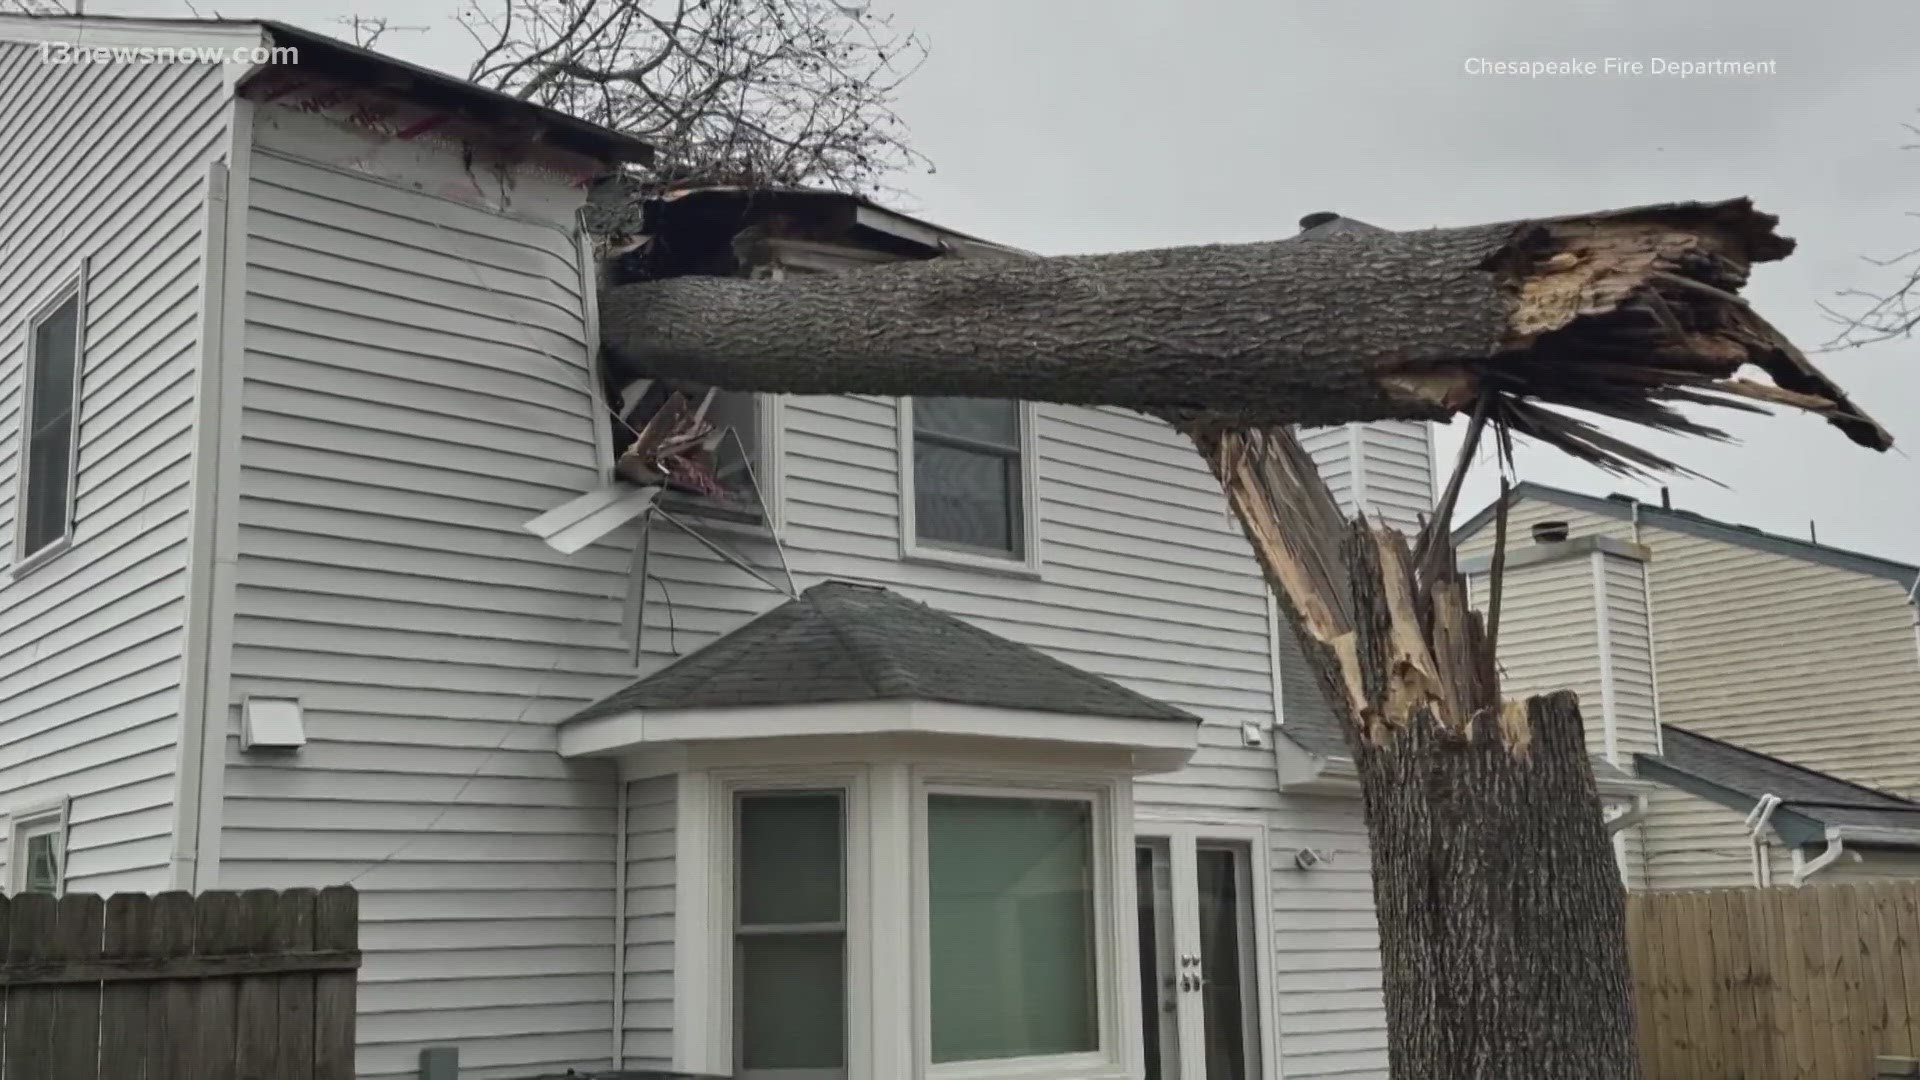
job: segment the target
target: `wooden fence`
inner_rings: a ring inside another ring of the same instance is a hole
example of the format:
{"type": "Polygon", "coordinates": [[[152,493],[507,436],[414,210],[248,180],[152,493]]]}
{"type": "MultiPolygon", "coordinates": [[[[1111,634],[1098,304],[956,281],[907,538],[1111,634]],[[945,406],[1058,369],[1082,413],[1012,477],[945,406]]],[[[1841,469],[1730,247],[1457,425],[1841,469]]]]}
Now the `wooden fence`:
{"type": "Polygon", "coordinates": [[[10,1080],[352,1080],[357,952],[357,895],[348,887],[327,890],[138,894],[0,897],[0,1077],[10,1080]]]}
{"type": "Polygon", "coordinates": [[[1872,1080],[1878,1055],[1920,1056],[1920,881],[1901,883],[1629,894],[1629,932],[1645,1080],[1872,1080]]]}

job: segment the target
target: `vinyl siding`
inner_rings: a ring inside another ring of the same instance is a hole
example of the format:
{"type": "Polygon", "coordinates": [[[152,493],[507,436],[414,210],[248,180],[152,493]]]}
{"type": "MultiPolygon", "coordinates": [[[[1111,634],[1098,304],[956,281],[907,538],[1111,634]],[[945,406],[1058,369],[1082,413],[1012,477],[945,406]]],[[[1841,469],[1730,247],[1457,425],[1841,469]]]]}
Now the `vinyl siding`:
{"type": "Polygon", "coordinates": [[[673,1056],[673,963],[675,880],[676,778],[668,776],[628,782],[625,974],[624,998],[623,1067],[670,1069],[673,1056]]]}
{"type": "Polygon", "coordinates": [[[1360,512],[1413,536],[1420,526],[1420,515],[1431,513],[1434,498],[1431,432],[1428,423],[1413,421],[1382,421],[1300,431],[1302,444],[1316,464],[1343,511],[1350,515],[1360,512]]]}
{"type": "MultiPolygon", "coordinates": [[[[1745,811],[1731,809],[1663,784],[1649,795],[1650,815],[1645,827],[1647,887],[1664,890],[1750,886],[1754,884],[1747,828],[1744,823],[1745,811]]],[[[1788,884],[1788,877],[1776,875],[1776,884],[1788,884]]]]}
{"type": "MultiPolygon", "coordinates": [[[[618,625],[626,561],[610,548],[561,557],[521,528],[528,518],[599,484],[577,247],[565,224],[526,220],[284,156],[283,150],[317,149],[312,120],[262,106],[248,198],[246,345],[231,701],[252,694],[300,697],[309,741],[296,755],[242,754],[230,722],[219,879],[223,888],[350,882],[361,891],[360,1076],[413,1077],[423,1045],[458,1044],[464,1077],[487,1078],[605,1067],[610,1049],[616,784],[608,763],[567,764],[556,755],[553,723],[627,676],[618,625]]],[[[559,181],[520,177],[529,198],[559,181]]],[[[444,188],[424,170],[422,188],[444,188]]]]}
{"type": "MultiPolygon", "coordinates": [[[[0,813],[70,797],[66,888],[75,891],[161,890],[169,885],[182,672],[195,389],[201,329],[205,196],[208,166],[225,155],[228,108],[218,68],[195,65],[49,65],[33,45],[0,43],[0,217],[8,231],[0,253],[0,565],[14,554],[29,317],[88,261],[73,547],[16,578],[10,566],[0,573],[0,813]]],[[[0,826],[0,862],[5,860],[6,830],[0,826]]]]}

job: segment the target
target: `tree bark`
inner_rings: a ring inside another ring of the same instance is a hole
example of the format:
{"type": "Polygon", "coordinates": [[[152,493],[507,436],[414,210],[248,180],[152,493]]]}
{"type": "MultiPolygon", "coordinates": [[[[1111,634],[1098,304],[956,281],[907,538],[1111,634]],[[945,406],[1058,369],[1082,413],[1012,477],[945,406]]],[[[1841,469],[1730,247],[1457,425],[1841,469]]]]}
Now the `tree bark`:
{"type": "Polygon", "coordinates": [[[1284,430],[1197,437],[1199,448],[1219,477],[1330,701],[1341,715],[1364,800],[1378,924],[1392,1075],[1398,1080],[1635,1080],[1641,1073],[1634,1033],[1622,888],[1584,740],[1577,700],[1569,691],[1518,703],[1501,698],[1490,632],[1468,606],[1444,524],[1426,536],[1428,555],[1417,559],[1397,532],[1345,521],[1306,454],[1284,430]]]}
{"type": "Polygon", "coordinates": [[[1389,419],[1447,419],[1492,393],[1513,407],[1496,419],[1586,456],[1610,461],[1616,450],[1521,400],[1563,404],[1663,427],[1700,431],[1661,400],[1761,398],[1820,411],[1857,441],[1884,449],[1888,436],[1736,296],[1752,262],[1784,257],[1792,243],[1773,233],[1774,219],[1741,201],[1628,209],[1577,217],[1406,233],[1341,231],[1319,242],[1283,241],[1044,259],[947,259],[772,281],[683,276],[604,289],[599,304],[602,339],[620,374],[692,379],[734,390],[982,396],[1127,407],[1197,426],[1222,428],[1389,419]],[[1750,362],[1770,373],[1774,386],[1745,382],[1734,373],[1750,362]]]}

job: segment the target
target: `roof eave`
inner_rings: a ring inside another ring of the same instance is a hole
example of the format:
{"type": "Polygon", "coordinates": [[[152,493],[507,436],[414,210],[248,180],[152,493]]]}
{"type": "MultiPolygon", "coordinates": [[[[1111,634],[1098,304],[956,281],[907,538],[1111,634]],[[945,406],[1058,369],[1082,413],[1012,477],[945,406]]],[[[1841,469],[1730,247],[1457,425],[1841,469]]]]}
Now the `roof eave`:
{"type": "Polygon", "coordinates": [[[672,709],[636,709],[569,720],[560,724],[558,751],[563,758],[620,758],[642,750],[695,743],[735,742],[771,738],[902,735],[993,740],[1010,743],[1096,746],[1131,752],[1137,773],[1165,772],[1184,766],[1198,747],[1198,721],[1054,713],[912,699],[672,709]]]}

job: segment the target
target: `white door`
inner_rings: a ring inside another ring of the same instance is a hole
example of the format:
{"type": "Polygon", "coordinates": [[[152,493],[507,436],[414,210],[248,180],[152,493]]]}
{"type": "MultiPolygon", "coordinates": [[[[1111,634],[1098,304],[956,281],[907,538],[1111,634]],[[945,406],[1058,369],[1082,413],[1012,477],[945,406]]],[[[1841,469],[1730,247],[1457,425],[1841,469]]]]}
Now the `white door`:
{"type": "Polygon", "coordinates": [[[1147,1080],[1261,1080],[1267,1072],[1270,980],[1266,973],[1264,860],[1258,828],[1142,821],[1137,828],[1136,867],[1141,983],[1140,994],[1147,1080]]]}

